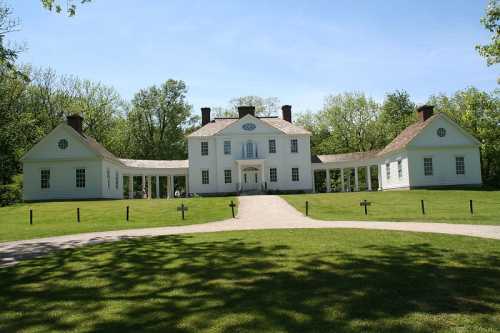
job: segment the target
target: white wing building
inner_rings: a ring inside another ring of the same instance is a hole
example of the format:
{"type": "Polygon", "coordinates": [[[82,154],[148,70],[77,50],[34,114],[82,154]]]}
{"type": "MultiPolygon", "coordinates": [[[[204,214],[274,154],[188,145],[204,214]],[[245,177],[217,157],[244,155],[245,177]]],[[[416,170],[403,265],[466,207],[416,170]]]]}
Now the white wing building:
{"type": "Polygon", "coordinates": [[[232,193],[301,192],[320,192],[404,189],[439,186],[458,186],[481,185],[479,142],[444,114],[433,114],[432,106],[423,106],[418,109],[419,121],[405,129],[401,134],[382,150],[344,154],[311,156],[310,147],[310,132],[292,123],[291,105],[282,106],[282,117],[256,117],[254,107],[243,106],[238,108],[238,118],[211,118],[210,108],[202,108],[202,127],[188,136],[188,160],[162,161],[119,159],[82,131],[82,119],[79,115],[68,116],[68,122],[60,125],[39,142],[22,158],[24,178],[24,199],[28,201],[39,200],[148,198],[172,197],[174,193],[212,195],[232,193]]]}

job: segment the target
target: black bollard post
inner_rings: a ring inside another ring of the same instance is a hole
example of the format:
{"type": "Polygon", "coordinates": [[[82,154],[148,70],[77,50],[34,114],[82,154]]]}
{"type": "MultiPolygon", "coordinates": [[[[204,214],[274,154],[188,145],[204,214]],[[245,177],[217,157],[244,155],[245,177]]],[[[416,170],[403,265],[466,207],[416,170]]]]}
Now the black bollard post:
{"type": "Polygon", "coordinates": [[[425,209],[424,200],[421,200],[421,206],[422,214],[425,215],[425,209]]]}
{"type": "Polygon", "coordinates": [[[365,199],[364,210],[366,216],[367,214],[367,202],[365,199]]]}
{"type": "Polygon", "coordinates": [[[234,209],[235,205],[231,199],[230,205],[232,213],[232,218],[235,218],[235,214],[234,209]]]}
{"type": "Polygon", "coordinates": [[[129,206],[126,206],[126,221],[129,221],[129,206]]]}
{"type": "Polygon", "coordinates": [[[30,225],[33,225],[33,212],[31,208],[30,211],[30,225]]]}
{"type": "Polygon", "coordinates": [[[80,223],[80,210],[81,209],[77,208],[77,222],[80,223]]]}
{"type": "Polygon", "coordinates": [[[470,208],[470,211],[471,215],[474,215],[473,204],[473,200],[470,200],[469,204],[470,208]]]}
{"type": "Polygon", "coordinates": [[[305,210],[306,214],[304,215],[308,216],[309,209],[309,205],[307,200],[305,203],[305,210]]]}
{"type": "Polygon", "coordinates": [[[181,206],[182,216],[182,220],[186,219],[185,218],[184,211],[184,205],[182,202],[181,206]]]}

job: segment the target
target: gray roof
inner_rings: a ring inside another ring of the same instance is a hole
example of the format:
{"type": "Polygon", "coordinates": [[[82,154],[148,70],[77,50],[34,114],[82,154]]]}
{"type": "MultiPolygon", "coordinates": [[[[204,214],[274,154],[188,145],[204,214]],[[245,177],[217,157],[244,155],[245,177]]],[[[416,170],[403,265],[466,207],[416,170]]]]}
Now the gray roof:
{"type": "Polygon", "coordinates": [[[189,160],[145,160],[123,159],[119,159],[125,166],[135,168],[161,169],[184,169],[189,167],[189,160]]]}
{"type": "Polygon", "coordinates": [[[404,148],[419,134],[436,118],[442,114],[438,113],[430,117],[424,121],[418,121],[404,129],[399,135],[388,144],[385,148],[380,151],[379,155],[381,156],[391,152],[399,150],[404,148]]]}
{"type": "MultiPolygon", "coordinates": [[[[233,124],[239,120],[239,118],[217,118],[212,121],[189,135],[189,137],[203,137],[212,136],[218,133],[227,127],[233,124]]],[[[299,126],[293,124],[280,118],[272,117],[256,117],[256,118],[273,127],[279,130],[285,134],[294,135],[310,135],[311,133],[303,128],[299,126]]]]}
{"type": "Polygon", "coordinates": [[[312,156],[312,163],[322,163],[343,162],[364,161],[373,159],[377,157],[380,150],[373,150],[366,152],[358,152],[338,154],[326,155],[316,155],[312,156]]]}

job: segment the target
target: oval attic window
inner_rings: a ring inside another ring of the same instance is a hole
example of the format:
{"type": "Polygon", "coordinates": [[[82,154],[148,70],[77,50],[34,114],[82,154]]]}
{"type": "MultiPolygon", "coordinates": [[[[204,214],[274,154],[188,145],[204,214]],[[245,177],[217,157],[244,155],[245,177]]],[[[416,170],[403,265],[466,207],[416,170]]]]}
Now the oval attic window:
{"type": "Polygon", "coordinates": [[[60,139],[58,143],[58,147],[61,149],[66,149],[68,146],[68,141],[65,139],[60,139]]]}
{"type": "Polygon", "coordinates": [[[440,137],[444,137],[446,134],[446,130],[443,128],[439,128],[437,131],[437,135],[440,137]]]}

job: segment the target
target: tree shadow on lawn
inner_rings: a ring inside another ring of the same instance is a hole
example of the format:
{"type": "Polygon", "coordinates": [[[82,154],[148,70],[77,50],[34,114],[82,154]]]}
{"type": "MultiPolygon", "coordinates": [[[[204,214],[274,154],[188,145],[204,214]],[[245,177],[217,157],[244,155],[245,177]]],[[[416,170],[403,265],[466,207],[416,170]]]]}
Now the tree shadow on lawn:
{"type": "MultiPolygon", "coordinates": [[[[446,328],[453,321],[432,319],[433,314],[473,316],[475,324],[496,331],[500,309],[500,253],[481,255],[461,252],[459,256],[426,243],[396,246],[362,246],[361,253],[339,250],[294,252],[293,248],[285,245],[269,245],[232,238],[221,241],[200,241],[192,236],[166,236],[155,238],[136,239],[56,252],[46,257],[28,261],[0,270],[0,331],[11,332],[22,330],[45,331],[141,332],[145,331],[184,332],[214,331],[219,332],[251,331],[320,332],[400,332],[427,333],[446,328]],[[418,320],[404,317],[415,313],[424,314],[418,320]]],[[[455,323],[460,326],[471,325],[469,318],[455,323]]]]}

